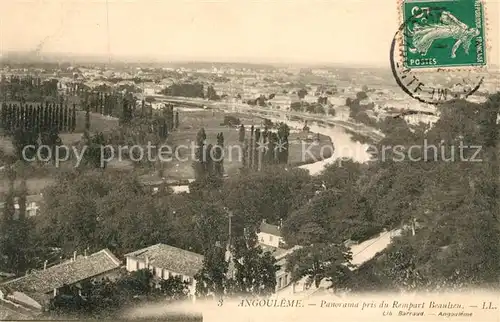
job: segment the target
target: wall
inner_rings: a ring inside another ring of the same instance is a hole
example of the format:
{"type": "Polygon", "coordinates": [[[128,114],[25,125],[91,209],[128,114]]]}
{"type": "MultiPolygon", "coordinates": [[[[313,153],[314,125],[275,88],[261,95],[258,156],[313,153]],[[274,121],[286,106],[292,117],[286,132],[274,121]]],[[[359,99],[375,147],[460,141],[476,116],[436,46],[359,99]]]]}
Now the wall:
{"type": "Polygon", "coordinates": [[[282,243],[284,238],[277,236],[261,232],[259,232],[258,235],[258,239],[260,243],[270,246],[275,247],[279,247],[281,241],[282,243]]]}
{"type": "Polygon", "coordinates": [[[132,258],[127,257],[126,260],[126,270],[130,272],[132,272],[138,270],[137,264],[138,264],[137,260],[136,260],[132,258]]]}
{"type": "MultiPolygon", "coordinates": [[[[189,284],[188,288],[191,294],[195,294],[194,293],[196,282],[192,276],[188,276],[180,274],[170,271],[166,269],[159,268],[149,264],[149,268],[155,276],[164,280],[173,277],[180,276],[183,281],[187,281],[189,284]]],[[[127,271],[131,272],[146,268],[146,265],[144,261],[139,260],[127,257],[126,262],[126,267],[127,271]]]]}
{"type": "Polygon", "coordinates": [[[39,209],[39,208],[36,202],[32,202],[28,204],[26,210],[28,218],[29,217],[31,217],[36,216],[39,209]]]}
{"type": "Polygon", "coordinates": [[[277,291],[284,288],[290,284],[291,280],[291,273],[287,272],[277,272],[276,277],[276,283],[277,281],[276,287],[276,291],[277,291]]]}

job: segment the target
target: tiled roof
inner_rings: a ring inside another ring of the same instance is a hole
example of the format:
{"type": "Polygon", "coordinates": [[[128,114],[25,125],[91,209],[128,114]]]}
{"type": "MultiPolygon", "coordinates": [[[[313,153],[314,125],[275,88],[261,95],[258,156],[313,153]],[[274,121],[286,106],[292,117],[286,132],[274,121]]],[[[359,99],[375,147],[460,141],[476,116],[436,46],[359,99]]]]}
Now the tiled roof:
{"type": "Polygon", "coordinates": [[[281,232],[278,226],[269,224],[264,222],[262,222],[260,226],[260,232],[266,233],[269,234],[276,236],[281,236],[281,232]]]}
{"type": "Polygon", "coordinates": [[[285,258],[283,258],[279,260],[275,264],[279,266],[279,268],[276,272],[276,275],[282,275],[286,273],[286,269],[287,259],[285,258]]]}
{"type": "Polygon", "coordinates": [[[104,249],[96,253],[90,255],[86,257],[80,256],[74,261],[67,261],[43,270],[36,271],[22,277],[8,281],[0,285],[0,286],[8,289],[12,291],[18,291],[28,293],[46,293],[50,292],[55,288],[59,288],[65,285],[70,285],[78,282],[107,272],[120,267],[121,263],[108,249],[104,249]]]}
{"type": "Polygon", "coordinates": [[[193,277],[203,266],[203,255],[160,243],[149,247],[126,254],[125,257],[129,257],[145,261],[147,256],[151,266],[168,270],[175,273],[193,277]]]}

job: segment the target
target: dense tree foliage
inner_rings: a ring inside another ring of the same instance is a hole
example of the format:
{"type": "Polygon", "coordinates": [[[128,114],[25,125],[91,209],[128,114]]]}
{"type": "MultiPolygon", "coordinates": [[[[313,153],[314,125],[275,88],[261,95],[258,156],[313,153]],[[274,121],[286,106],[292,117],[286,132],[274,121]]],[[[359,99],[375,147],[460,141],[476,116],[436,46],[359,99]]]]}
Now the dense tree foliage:
{"type": "MultiPolygon", "coordinates": [[[[199,162],[194,164],[197,179],[190,194],[175,195],[168,192],[153,195],[143,187],[132,173],[117,174],[107,169],[88,169],[60,174],[54,185],[44,191],[43,213],[34,219],[33,226],[25,225],[29,232],[14,236],[8,225],[2,225],[1,251],[6,267],[12,272],[20,272],[39,263],[29,263],[13,255],[13,245],[38,245],[34,249],[62,248],[63,255],[68,256],[76,250],[109,248],[118,255],[160,242],[202,254],[206,259],[198,277],[203,283],[197,284],[199,294],[255,293],[268,294],[275,286],[272,272],[276,269],[272,256],[258,248],[253,235],[263,220],[276,225],[283,223],[282,231],[287,247],[297,245],[303,246],[293,253],[287,266],[295,279],[308,278],[316,287],[326,278],[337,289],[361,290],[363,280],[374,289],[404,289],[482,286],[498,287],[500,244],[500,227],[498,221],[498,163],[497,156],[499,95],[494,95],[484,104],[455,101],[440,107],[440,119],[431,127],[424,125],[409,126],[402,118],[390,118],[378,123],[386,137],[371,146],[373,159],[365,164],[346,161],[328,166],[317,176],[311,176],[305,170],[287,168],[270,162],[256,172],[256,143],[266,139],[276,143],[271,128],[240,130],[240,142],[247,146],[246,162],[249,172],[219,181],[223,169],[206,156],[212,145],[205,141],[217,139],[220,146],[224,143],[222,136],[209,138],[202,128],[196,138],[199,148],[196,152],[199,162]],[[363,242],[385,231],[396,230],[400,233],[386,250],[353,272],[350,267],[352,256],[345,241],[363,242]],[[229,239],[229,213],[231,217],[231,261],[225,262],[225,246],[229,239]]],[[[126,126],[114,134],[113,142],[140,141],[147,137],[149,122],[139,126],[126,126]]],[[[12,224],[14,195],[13,187],[6,196],[2,220],[12,224]]],[[[276,137],[287,137],[291,129],[283,124],[277,126],[276,137]]],[[[95,294],[107,293],[112,286],[105,284],[95,294]]],[[[25,255],[25,258],[47,258],[41,251],[36,255],[25,255]]],[[[178,290],[181,286],[170,280],[170,289],[178,290]]]]}
{"type": "Polygon", "coordinates": [[[78,289],[69,286],[63,287],[55,298],[51,299],[49,314],[56,317],[66,317],[117,318],[121,310],[141,304],[148,300],[163,300],[172,301],[185,299],[188,295],[187,284],[178,277],[173,277],[159,282],[156,288],[151,271],[146,269],[142,269],[131,273],[124,272],[117,278],[110,279],[106,277],[83,283],[82,288],[78,289]]]}
{"type": "Polygon", "coordinates": [[[280,268],[276,263],[276,259],[268,252],[264,252],[261,247],[257,245],[257,235],[254,233],[250,235],[244,234],[234,240],[229,248],[216,247],[212,249],[208,250],[204,259],[203,267],[195,277],[198,282],[196,286],[196,292],[198,296],[215,296],[219,297],[225,295],[269,295],[275,292],[276,284],[276,271],[280,268]]]}
{"type": "Polygon", "coordinates": [[[169,86],[162,91],[162,94],[170,96],[186,97],[199,98],[205,98],[204,88],[203,84],[197,83],[181,83],[179,84],[173,84],[169,86]]]}
{"type": "Polygon", "coordinates": [[[321,281],[325,279],[332,283],[337,288],[345,287],[349,285],[351,275],[350,266],[350,262],[352,259],[352,254],[344,244],[331,244],[319,243],[298,249],[292,253],[287,262],[287,270],[292,271],[292,281],[299,281],[302,277],[307,277],[307,284],[314,284],[316,288],[320,286],[321,281]]]}

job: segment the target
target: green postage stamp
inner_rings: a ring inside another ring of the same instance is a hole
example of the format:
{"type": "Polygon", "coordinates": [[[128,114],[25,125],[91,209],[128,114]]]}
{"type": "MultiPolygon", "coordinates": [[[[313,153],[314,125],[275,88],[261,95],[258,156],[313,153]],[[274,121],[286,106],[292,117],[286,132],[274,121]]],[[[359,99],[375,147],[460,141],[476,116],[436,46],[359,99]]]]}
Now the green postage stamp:
{"type": "Polygon", "coordinates": [[[486,49],[484,4],[479,0],[404,0],[401,8],[404,22],[402,35],[403,39],[402,46],[404,67],[411,69],[426,68],[469,67],[480,67],[486,65],[486,49]]]}

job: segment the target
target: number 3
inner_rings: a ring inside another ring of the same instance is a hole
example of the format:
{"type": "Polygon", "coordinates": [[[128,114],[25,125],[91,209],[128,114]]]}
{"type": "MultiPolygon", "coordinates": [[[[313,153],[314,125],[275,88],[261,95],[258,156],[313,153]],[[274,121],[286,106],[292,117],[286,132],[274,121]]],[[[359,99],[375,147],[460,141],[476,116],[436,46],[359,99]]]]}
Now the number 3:
{"type": "Polygon", "coordinates": [[[223,299],[221,299],[223,298],[219,299],[217,306],[221,307],[223,303],[223,299]]]}

